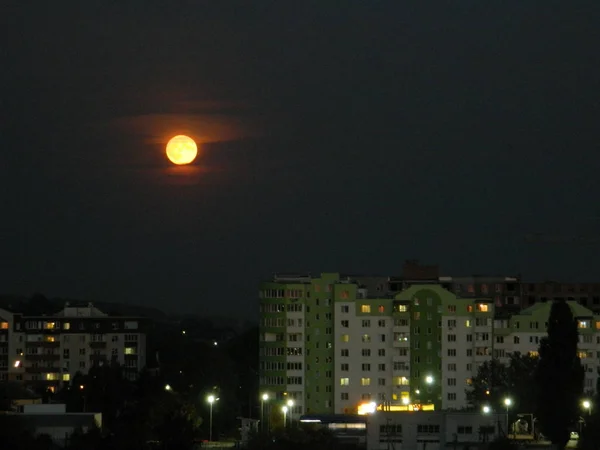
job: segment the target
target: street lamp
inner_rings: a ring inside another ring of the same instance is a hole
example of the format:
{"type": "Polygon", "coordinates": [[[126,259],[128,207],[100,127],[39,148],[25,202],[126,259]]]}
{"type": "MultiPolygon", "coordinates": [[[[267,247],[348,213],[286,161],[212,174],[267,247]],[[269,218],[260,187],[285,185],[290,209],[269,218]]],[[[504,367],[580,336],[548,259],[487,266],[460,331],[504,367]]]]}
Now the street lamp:
{"type": "Polygon", "coordinates": [[[484,405],[482,409],[482,412],[485,414],[489,414],[491,410],[491,409],[488,405],[484,405]]]}
{"type": "Polygon", "coordinates": [[[582,404],[584,408],[588,410],[588,415],[592,416],[591,415],[592,403],[588,400],[584,400],[582,404]]]}
{"type": "Polygon", "coordinates": [[[288,408],[287,406],[283,406],[281,409],[283,413],[284,417],[284,428],[287,427],[287,416],[288,408]]]}
{"type": "Polygon", "coordinates": [[[171,391],[172,389],[172,387],[168,384],[166,384],[164,388],[167,391],[171,391]]]}
{"type": "Polygon", "coordinates": [[[506,429],[507,437],[509,434],[509,407],[511,406],[512,402],[513,401],[509,398],[505,398],[504,401],[504,403],[506,407],[506,429]]]}
{"type": "Polygon", "coordinates": [[[267,393],[264,393],[261,397],[261,429],[264,430],[264,403],[268,401],[269,397],[267,393]]]}
{"type": "Polygon", "coordinates": [[[293,411],[294,401],[290,399],[287,401],[287,405],[289,409],[289,414],[290,426],[294,425],[293,424],[293,411]]]}
{"type": "Polygon", "coordinates": [[[212,412],[213,404],[216,400],[215,396],[214,395],[210,395],[206,398],[209,404],[210,411],[209,416],[209,443],[212,442],[212,412]]]}
{"type": "Polygon", "coordinates": [[[427,376],[426,376],[425,380],[427,384],[432,384],[434,380],[433,377],[434,376],[429,375],[427,376]]]}

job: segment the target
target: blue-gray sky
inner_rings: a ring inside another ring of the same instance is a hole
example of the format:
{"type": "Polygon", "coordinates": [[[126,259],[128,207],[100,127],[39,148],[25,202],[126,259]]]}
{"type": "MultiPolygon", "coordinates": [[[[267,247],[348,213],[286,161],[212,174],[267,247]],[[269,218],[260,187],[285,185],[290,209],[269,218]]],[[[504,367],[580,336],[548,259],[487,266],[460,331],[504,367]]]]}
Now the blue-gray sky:
{"type": "Polygon", "coordinates": [[[0,292],[122,301],[184,311],[250,314],[256,311],[255,291],[259,280],[275,271],[399,273],[404,258],[439,264],[447,274],[518,273],[530,279],[599,280],[598,244],[526,244],[527,233],[593,237],[600,235],[599,177],[600,2],[362,1],[130,1],[106,2],[5,2],[0,8],[2,43],[0,54],[0,292]],[[201,156],[189,172],[175,173],[163,156],[166,139],[179,131],[201,140],[201,156]]]}

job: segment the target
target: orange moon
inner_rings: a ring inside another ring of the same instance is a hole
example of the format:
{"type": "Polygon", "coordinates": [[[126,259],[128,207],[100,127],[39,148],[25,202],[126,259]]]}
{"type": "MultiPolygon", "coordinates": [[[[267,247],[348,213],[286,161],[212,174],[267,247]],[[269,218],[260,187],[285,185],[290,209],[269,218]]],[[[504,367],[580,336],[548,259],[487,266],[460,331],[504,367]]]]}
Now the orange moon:
{"type": "Polygon", "coordinates": [[[184,165],[189,164],[195,160],[198,152],[196,142],[191,138],[184,135],[179,135],[170,139],[166,147],[166,153],[168,158],[173,164],[180,165],[184,165]]]}

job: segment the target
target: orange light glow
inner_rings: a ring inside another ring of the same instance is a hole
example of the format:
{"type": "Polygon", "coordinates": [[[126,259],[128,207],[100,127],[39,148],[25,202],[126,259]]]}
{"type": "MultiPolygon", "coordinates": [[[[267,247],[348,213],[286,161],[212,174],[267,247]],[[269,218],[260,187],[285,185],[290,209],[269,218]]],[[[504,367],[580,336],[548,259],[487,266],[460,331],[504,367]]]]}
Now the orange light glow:
{"type": "Polygon", "coordinates": [[[192,163],[198,154],[197,146],[194,140],[187,136],[183,135],[179,135],[170,139],[166,147],[166,153],[169,160],[176,165],[184,165],[192,163]]]}

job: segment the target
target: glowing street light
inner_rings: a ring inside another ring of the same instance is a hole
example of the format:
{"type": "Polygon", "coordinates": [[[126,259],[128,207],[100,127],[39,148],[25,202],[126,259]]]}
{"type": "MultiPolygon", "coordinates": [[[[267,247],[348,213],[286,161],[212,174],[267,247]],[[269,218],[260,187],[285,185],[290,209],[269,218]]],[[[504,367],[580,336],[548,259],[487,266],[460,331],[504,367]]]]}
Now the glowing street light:
{"type": "Polygon", "coordinates": [[[171,391],[172,389],[172,387],[168,384],[166,384],[164,388],[166,392],[167,391],[171,391]]]}
{"type": "Polygon", "coordinates": [[[426,376],[425,380],[427,384],[432,384],[434,380],[433,376],[429,375],[427,376],[426,376]]]}
{"type": "Polygon", "coordinates": [[[269,397],[267,393],[264,393],[261,397],[261,429],[265,430],[264,429],[264,403],[268,401],[269,397]]]}
{"type": "Polygon", "coordinates": [[[293,410],[294,402],[291,398],[287,401],[287,405],[289,409],[289,415],[290,427],[293,423],[293,410]]]}
{"type": "Polygon", "coordinates": [[[404,405],[408,405],[410,403],[410,399],[408,397],[404,397],[402,398],[402,402],[404,405]]]}
{"type": "Polygon", "coordinates": [[[504,403],[506,407],[506,431],[508,437],[509,431],[509,407],[511,406],[512,402],[513,401],[509,398],[505,398],[504,401],[504,403]]]}
{"type": "Polygon", "coordinates": [[[592,403],[588,400],[584,400],[582,404],[584,408],[588,410],[588,415],[591,415],[592,403]]]}
{"type": "Polygon", "coordinates": [[[482,412],[485,414],[489,414],[491,410],[491,409],[488,405],[484,405],[482,409],[482,412]]]}
{"type": "Polygon", "coordinates": [[[209,404],[210,409],[209,420],[209,442],[212,442],[212,415],[213,403],[219,399],[214,396],[215,395],[210,395],[207,397],[207,401],[209,404]]]}
{"type": "Polygon", "coordinates": [[[287,416],[288,408],[287,406],[283,406],[281,409],[283,413],[284,417],[284,427],[287,427],[287,416]]]}

